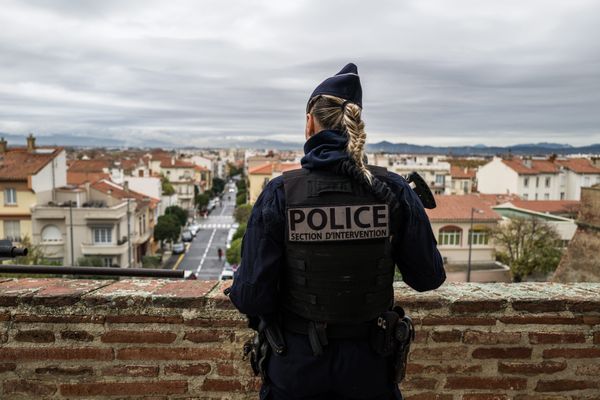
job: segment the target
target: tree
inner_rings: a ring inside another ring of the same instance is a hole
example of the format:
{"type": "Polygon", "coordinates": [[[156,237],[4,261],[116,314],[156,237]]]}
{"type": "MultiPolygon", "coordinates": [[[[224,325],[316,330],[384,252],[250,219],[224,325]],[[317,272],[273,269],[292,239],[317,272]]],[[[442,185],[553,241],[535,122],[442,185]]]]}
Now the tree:
{"type": "Polygon", "coordinates": [[[180,230],[180,226],[179,221],[175,215],[171,214],[165,214],[167,215],[160,216],[154,229],[154,239],[162,242],[163,241],[174,242],[179,238],[180,230]]]}
{"type": "Polygon", "coordinates": [[[212,190],[215,195],[217,195],[224,191],[225,186],[225,182],[223,179],[216,177],[214,177],[212,183],[212,190]]]}
{"type": "Polygon", "coordinates": [[[183,226],[186,224],[188,217],[188,213],[182,208],[176,205],[174,205],[166,208],[165,213],[165,215],[173,215],[177,218],[179,226],[183,226]]]}
{"type": "Polygon", "coordinates": [[[239,265],[241,261],[241,248],[242,240],[243,239],[239,238],[233,241],[232,242],[230,248],[226,250],[226,259],[229,264],[234,265],[239,265]]]}
{"type": "Polygon", "coordinates": [[[100,267],[104,267],[104,264],[102,258],[95,256],[82,256],[84,257],[79,257],[77,260],[77,265],[79,266],[100,267]]]}
{"type": "Polygon", "coordinates": [[[34,245],[29,237],[30,236],[25,235],[20,242],[20,247],[27,248],[29,253],[26,256],[16,257],[15,264],[22,265],[51,265],[57,263],[51,263],[46,260],[47,257],[52,255],[45,254],[42,247],[39,245],[34,245]]]}
{"type": "Polygon", "coordinates": [[[205,194],[198,194],[195,198],[194,200],[196,208],[200,210],[206,208],[210,200],[210,196],[208,194],[204,193],[205,194]]]}
{"type": "Polygon", "coordinates": [[[558,265],[562,254],[560,236],[555,228],[538,218],[513,218],[506,224],[500,226],[492,232],[493,239],[503,248],[497,254],[498,259],[510,266],[514,281],[519,281],[534,273],[548,273],[554,271],[558,265]]]}
{"type": "Polygon", "coordinates": [[[232,237],[232,240],[235,240],[239,238],[243,238],[244,235],[247,228],[247,224],[246,223],[241,223],[232,237]]]}
{"type": "Polygon", "coordinates": [[[242,175],[243,173],[243,167],[237,165],[232,163],[228,163],[229,167],[229,177],[232,177],[238,175],[242,175]]]}
{"type": "Polygon", "coordinates": [[[244,204],[239,206],[234,210],[234,218],[240,225],[245,224],[247,224],[249,218],[252,210],[252,205],[248,204],[244,204]]]}
{"type": "Polygon", "coordinates": [[[245,190],[243,191],[239,191],[237,192],[236,201],[236,206],[240,206],[245,204],[246,202],[246,196],[247,194],[245,190]]]}
{"type": "Polygon", "coordinates": [[[175,190],[173,186],[167,177],[163,175],[161,178],[162,194],[165,196],[170,196],[174,194],[175,194],[175,190]]]}

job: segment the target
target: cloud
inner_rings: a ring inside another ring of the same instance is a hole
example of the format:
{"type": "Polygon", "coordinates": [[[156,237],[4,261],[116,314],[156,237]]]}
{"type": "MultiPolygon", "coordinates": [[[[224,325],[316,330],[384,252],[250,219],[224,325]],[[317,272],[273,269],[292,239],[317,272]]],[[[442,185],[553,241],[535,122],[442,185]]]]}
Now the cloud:
{"type": "Polygon", "coordinates": [[[193,1],[59,1],[32,0],[2,2],[0,46],[0,131],[18,133],[98,135],[158,138],[166,142],[207,145],[223,137],[302,138],[304,105],[314,86],[350,61],[358,63],[364,90],[364,115],[370,140],[408,141],[421,144],[473,144],[503,145],[548,140],[579,145],[600,142],[600,76],[597,72],[600,54],[600,3],[593,1],[550,2],[541,0],[496,2],[427,0],[366,2],[350,1],[245,2],[193,1]]]}

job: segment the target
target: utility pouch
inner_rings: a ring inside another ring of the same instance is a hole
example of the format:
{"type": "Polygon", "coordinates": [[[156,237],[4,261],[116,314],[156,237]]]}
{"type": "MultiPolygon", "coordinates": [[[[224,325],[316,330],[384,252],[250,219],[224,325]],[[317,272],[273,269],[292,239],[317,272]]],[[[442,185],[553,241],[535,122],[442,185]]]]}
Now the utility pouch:
{"type": "Polygon", "coordinates": [[[404,315],[397,323],[394,336],[398,346],[394,358],[394,382],[399,383],[403,380],[406,374],[406,370],[410,345],[415,336],[414,326],[410,317],[404,315]]]}
{"type": "Polygon", "coordinates": [[[396,311],[386,311],[377,318],[376,323],[372,328],[370,334],[370,344],[374,352],[383,357],[391,356],[394,353],[398,346],[395,332],[400,316],[396,311]]]}

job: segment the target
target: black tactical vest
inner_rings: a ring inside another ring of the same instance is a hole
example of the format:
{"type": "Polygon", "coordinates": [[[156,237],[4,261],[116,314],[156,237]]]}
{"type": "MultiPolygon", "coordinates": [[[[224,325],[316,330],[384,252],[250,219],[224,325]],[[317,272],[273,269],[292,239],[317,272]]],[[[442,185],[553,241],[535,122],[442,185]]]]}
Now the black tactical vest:
{"type": "MultiPolygon", "coordinates": [[[[281,287],[283,309],[309,320],[331,323],[360,323],[374,319],[393,304],[393,291],[394,263],[391,256],[389,206],[376,199],[369,189],[345,176],[337,175],[332,172],[301,169],[283,173],[287,207],[286,212],[287,231],[286,248],[286,262],[281,287]]],[[[386,175],[385,168],[369,167],[373,175],[386,175]]]]}

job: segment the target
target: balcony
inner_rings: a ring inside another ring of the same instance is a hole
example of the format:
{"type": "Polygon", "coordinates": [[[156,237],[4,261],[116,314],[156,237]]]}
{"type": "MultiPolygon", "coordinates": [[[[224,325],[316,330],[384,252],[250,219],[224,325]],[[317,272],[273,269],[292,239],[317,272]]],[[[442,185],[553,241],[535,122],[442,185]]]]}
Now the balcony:
{"type": "Polygon", "coordinates": [[[81,246],[82,254],[86,256],[90,256],[95,255],[101,256],[106,255],[106,256],[117,255],[122,255],[128,251],[128,243],[126,242],[121,244],[104,244],[82,243],[81,246]]]}

